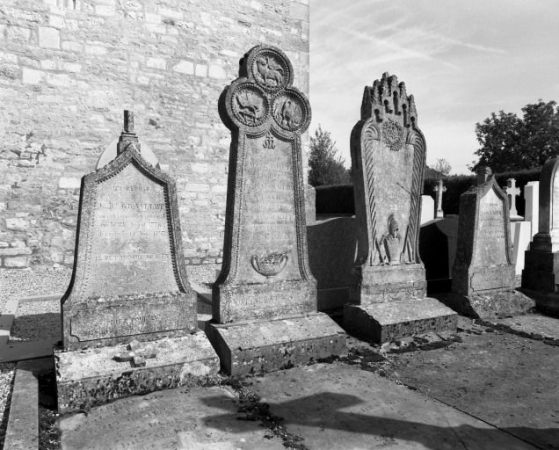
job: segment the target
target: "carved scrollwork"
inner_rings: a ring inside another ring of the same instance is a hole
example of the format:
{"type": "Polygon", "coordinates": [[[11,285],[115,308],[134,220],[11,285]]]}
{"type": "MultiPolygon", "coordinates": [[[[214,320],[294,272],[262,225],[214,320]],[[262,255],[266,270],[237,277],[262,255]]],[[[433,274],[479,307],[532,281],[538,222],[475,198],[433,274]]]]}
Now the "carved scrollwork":
{"type": "Polygon", "coordinates": [[[266,97],[259,92],[259,90],[249,85],[238,87],[231,99],[231,108],[236,119],[241,123],[250,127],[256,127],[260,125],[266,120],[268,113],[268,101],[266,97]]]}

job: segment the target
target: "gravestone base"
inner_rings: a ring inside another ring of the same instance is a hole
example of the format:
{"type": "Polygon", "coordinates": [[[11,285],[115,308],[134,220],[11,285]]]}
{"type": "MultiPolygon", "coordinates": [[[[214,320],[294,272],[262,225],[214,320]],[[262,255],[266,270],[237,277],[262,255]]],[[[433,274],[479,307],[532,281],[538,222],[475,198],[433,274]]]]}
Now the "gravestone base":
{"type": "Polygon", "coordinates": [[[426,332],[456,331],[457,325],[457,314],[434,298],[426,298],[380,303],[374,303],[366,305],[344,305],[344,328],[353,335],[380,343],[388,342],[426,332]]]}
{"type": "Polygon", "coordinates": [[[559,252],[551,252],[532,250],[525,251],[525,267],[522,273],[522,288],[543,293],[555,293],[557,290],[557,286],[559,279],[556,275],[559,271],[559,252]]]}
{"type": "Polygon", "coordinates": [[[90,408],[116,399],[165,389],[199,384],[219,371],[219,359],[204,333],[200,332],[191,335],[175,338],[166,338],[151,342],[136,342],[106,347],[67,351],[55,349],[54,353],[57,377],[58,403],[58,410],[61,414],[90,408]],[[131,357],[131,352],[142,359],[118,362],[115,358],[120,359],[124,356],[131,357]]]}
{"type": "Polygon", "coordinates": [[[534,301],[538,310],[543,313],[550,316],[559,317],[559,293],[544,292],[522,288],[522,292],[534,301]]]}
{"type": "Polygon", "coordinates": [[[321,313],[312,313],[302,316],[262,321],[255,321],[231,324],[209,324],[207,331],[209,338],[220,357],[222,369],[229,375],[240,376],[250,374],[273,371],[288,368],[306,363],[310,361],[345,354],[346,350],[346,333],[328,315],[321,313]]]}
{"type": "Polygon", "coordinates": [[[421,298],[425,296],[427,284],[426,282],[425,271],[423,264],[402,264],[398,265],[365,266],[356,267],[357,277],[360,281],[351,289],[350,296],[352,303],[359,304],[374,302],[382,303],[396,300],[400,301],[412,298],[421,298]]]}
{"type": "Polygon", "coordinates": [[[466,296],[461,294],[453,293],[439,294],[437,298],[458,313],[467,317],[487,319],[501,318],[506,317],[525,314],[535,307],[536,303],[532,299],[520,292],[513,290],[498,290],[500,291],[477,292],[466,296]]]}

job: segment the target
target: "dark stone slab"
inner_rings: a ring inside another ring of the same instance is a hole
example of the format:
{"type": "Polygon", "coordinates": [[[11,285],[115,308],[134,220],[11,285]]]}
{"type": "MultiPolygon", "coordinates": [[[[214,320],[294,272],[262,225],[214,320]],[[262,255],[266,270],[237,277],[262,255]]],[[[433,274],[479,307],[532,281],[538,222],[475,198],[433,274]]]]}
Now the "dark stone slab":
{"type": "Polygon", "coordinates": [[[474,293],[467,296],[454,293],[445,293],[437,294],[436,298],[460,314],[466,316],[474,318],[490,319],[525,314],[529,312],[536,306],[536,302],[528,296],[518,291],[501,289],[493,292],[490,291],[478,294],[474,293]]]}
{"type": "Polygon", "coordinates": [[[478,174],[478,184],[460,196],[460,215],[458,229],[458,244],[456,256],[452,272],[452,291],[457,294],[468,296],[491,293],[501,290],[513,291],[515,283],[515,269],[511,251],[509,224],[509,211],[507,195],[501,190],[489,168],[482,168],[482,173],[478,174]]]}
{"type": "Polygon", "coordinates": [[[545,292],[541,290],[537,290],[527,289],[522,288],[522,292],[527,296],[534,301],[537,309],[543,313],[550,316],[559,317],[559,294],[552,292],[545,292]]]}
{"type": "Polygon", "coordinates": [[[331,311],[341,309],[343,305],[349,302],[349,294],[351,286],[355,284],[356,280],[353,270],[356,242],[355,217],[331,217],[327,219],[319,219],[314,223],[307,226],[310,269],[317,281],[318,295],[318,311],[331,311]]]}
{"type": "Polygon", "coordinates": [[[182,386],[196,385],[219,372],[219,360],[203,332],[177,338],[165,338],[151,342],[134,342],[133,346],[123,344],[86,350],[66,351],[55,350],[55,359],[57,375],[58,397],[58,408],[60,413],[64,413],[87,409],[118,398],[182,386]]]}
{"type": "Polygon", "coordinates": [[[427,290],[428,294],[440,292],[449,292],[451,288],[452,267],[456,253],[458,226],[457,216],[443,219],[436,219],[423,224],[420,231],[420,244],[419,249],[421,258],[424,264],[427,282],[427,290]]]}
{"type": "Polygon", "coordinates": [[[227,325],[209,324],[208,336],[220,355],[222,368],[228,375],[245,375],[284,369],[335,355],[345,354],[346,333],[329,317],[321,312],[300,317],[227,325]]]}
{"type": "MultiPolygon", "coordinates": [[[[151,340],[163,337],[184,335],[196,331],[196,296],[190,287],[185,272],[175,183],[170,177],[144,160],[137,145],[132,140],[126,146],[119,144],[122,149],[116,159],[101,169],[82,178],[75,262],[71,283],[62,300],[63,342],[65,350],[116,344],[132,339],[151,340]]],[[[125,138],[129,138],[131,133],[123,133],[125,138]]]]}
{"type": "Polygon", "coordinates": [[[351,334],[379,343],[390,342],[405,337],[428,332],[455,331],[457,324],[457,314],[434,298],[427,298],[402,301],[379,303],[364,305],[345,305],[344,310],[344,328],[351,330],[351,334]]]}
{"type": "MultiPolygon", "coordinates": [[[[293,67],[286,55],[278,48],[260,45],[251,49],[241,60],[239,77],[223,91],[219,104],[221,118],[232,133],[229,162],[229,172],[223,262],[222,269],[213,289],[213,320],[215,324],[235,324],[241,322],[257,321],[259,329],[275,328],[275,319],[312,314],[317,312],[316,282],[309,269],[305,212],[305,193],[301,155],[301,135],[308,127],[311,117],[311,110],[307,97],[293,86],[293,67]]],[[[281,348],[273,340],[269,343],[261,342],[263,349],[250,350],[259,358],[246,357],[244,373],[259,370],[275,370],[285,365],[289,360],[275,356],[274,351],[281,348]]],[[[205,327],[222,360],[222,364],[235,372],[225,360],[232,358],[225,336],[213,331],[215,327],[205,327]]],[[[237,329],[240,334],[252,329],[253,325],[240,324],[237,329]]],[[[307,360],[305,356],[293,358],[293,362],[307,360]]],[[[326,353],[307,351],[311,355],[326,353]]],[[[284,332],[289,333],[295,329],[285,328],[284,332]]],[[[328,317],[324,321],[335,325],[328,317]]]]}

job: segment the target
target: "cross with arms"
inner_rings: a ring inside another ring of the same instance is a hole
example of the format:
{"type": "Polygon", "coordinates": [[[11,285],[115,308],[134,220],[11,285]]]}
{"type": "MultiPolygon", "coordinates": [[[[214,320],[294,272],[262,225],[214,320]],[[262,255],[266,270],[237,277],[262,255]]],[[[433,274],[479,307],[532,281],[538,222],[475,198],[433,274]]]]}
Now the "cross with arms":
{"type": "Polygon", "coordinates": [[[447,187],[443,186],[443,181],[441,178],[433,189],[436,193],[436,207],[435,218],[444,218],[444,213],[442,209],[442,199],[443,193],[447,191],[447,187]]]}

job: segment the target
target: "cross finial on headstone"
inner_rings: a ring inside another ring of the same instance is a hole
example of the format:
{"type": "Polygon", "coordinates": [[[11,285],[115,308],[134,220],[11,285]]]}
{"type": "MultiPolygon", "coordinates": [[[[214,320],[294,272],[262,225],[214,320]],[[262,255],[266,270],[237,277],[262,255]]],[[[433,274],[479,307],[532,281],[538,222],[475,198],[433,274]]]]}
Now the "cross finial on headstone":
{"type": "Polygon", "coordinates": [[[443,186],[443,181],[444,180],[440,179],[433,189],[436,193],[436,207],[435,218],[444,218],[444,213],[442,209],[442,201],[443,193],[447,191],[447,187],[443,186]]]}
{"type": "Polygon", "coordinates": [[[516,208],[516,197],[520,195],[520,189],[516,185],[516,180],[513,178],[509,178],[507,181],[507,187],[505,191],[509,197],[510,203],[510,217],[511,219],[520,217],[516,208]]]}
{"type": "Polygon", "coordinates": [[[482,184],[486,182],[491,178],[492,172],[491,167],[482,166],[478,168],[476,172],[477,176],[477,184],[482,184]]]}
{"type": "Polygon", "coordinates": [[[135,148],[140,152],[140,145],[138,141],[138,137],[134,131],[134,113],[128,110],[124,110],[124,126],[117,145],[117,156],[121,154],[130,144],[134,144],[135,148]]]}

